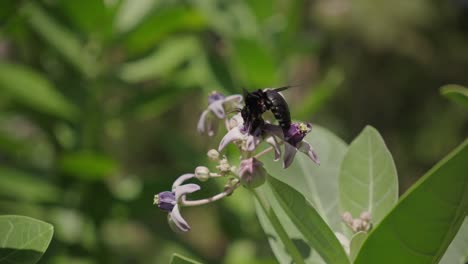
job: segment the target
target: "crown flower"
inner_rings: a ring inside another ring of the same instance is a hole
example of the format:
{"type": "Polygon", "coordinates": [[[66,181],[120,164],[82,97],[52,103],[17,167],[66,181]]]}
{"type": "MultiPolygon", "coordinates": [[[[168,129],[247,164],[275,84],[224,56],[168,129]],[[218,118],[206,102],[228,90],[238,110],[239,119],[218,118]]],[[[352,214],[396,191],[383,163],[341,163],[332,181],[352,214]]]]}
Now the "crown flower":
{"type": "Polygon", "coordinates": [[[279,92],[289,88],[287,87],[260,89],[250,93],[244,90],[244,95],[237,95],[225,96],[218,92],[212,92],[208,98],[208,107],[202,113],[197,125],[198,132],[212,137],[223,122],[225,126],[226,132],[219,143],[218,150],[210,149],[207,153],[208,161],[216,163],[211,166],[200,165],[195,168],[194,172],[181,175],[174,182],[171,191],[163,191],[154,196],[154,204],[163,211],[167,212],[170,226],[176,231],[183,232],[189,231],[190,227],[181,214],[181,208],[208,204],[229,196],[241,185],[249,189],[254,189],[264,184],[268,174],[261,160],[266,158],[266,154],[273,152],[273,160],[278,161],[282,159],[284,168],[290,167],[297,152],[305,153],[314,163],[319,163],[318,157],[311,145],[303,139],[312,129],[311,123],[291,122],[288,105],[283,97],[279,92]],[[202,189],[199,185],[194,183],[184,183],[188,181],[198,181],[202,183],[214,179],[220,179],[225,181],[224,188],[218,193],[210,197],[197,200],[187,199],[186,195],[202,189]],[[237,147],[239,154],[234,154],[234,160],[221,152],[231,143],[237,147]],[[267,111],[272,111],[275,120],[265,120],[263,114],[267,111]]]}
{"type": "Polygon", "coordinates": [[[235,109],[239,107],[242,100],[242,95],[233,95],[225,97],[223,94],[214,91],[209,95],[208,100],[208,108],[202,112],[197,127],[200,134],[206,133],[210,136],[213,136],[215,134],[217,127],[217,121],[226,117],[226,109],[235,109]]]}

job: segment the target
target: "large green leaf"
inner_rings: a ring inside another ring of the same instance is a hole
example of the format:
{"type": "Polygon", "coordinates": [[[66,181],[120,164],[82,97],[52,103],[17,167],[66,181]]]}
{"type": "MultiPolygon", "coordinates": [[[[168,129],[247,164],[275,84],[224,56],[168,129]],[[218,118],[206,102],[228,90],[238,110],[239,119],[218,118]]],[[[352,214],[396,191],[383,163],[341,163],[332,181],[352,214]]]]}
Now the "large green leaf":
{"type": "Polygon", "coordinates": [[[306,200],[304,196],[293,188],[282,182],[272,177],[268,177],[268,181],[280,205],[287,214],[291,220],[305,238],[308,244],[319,253],[322,258],[328,263],[349,263],[348,258],[343,248],[333,232],[324,220],[320,216],[317,212],[306,200]]]}
{"type": "Polygon", "coordinates": [[[361,231],[355,234],[354,234],[350,242],[349,249],[350,249],[350,253],[349,253],[351,261],[355,261],[354,260],[359,252],[362,245],[366,239],[368,235],[366,232],[361,231]]]}
{"type": "Polygon", "coordinates": [[[178,254],[173,254],[170,263],[173,264],[200,264],[200,262],[193,260],[187,257],[182,256],[178,254]]]}
{"type": "Polygon", "coordinates": [[[23,216],[8,215],[4,216],[0,216],[0,264],[20,263],[25,264],[32,264],[37,262],[46,250],[52,238],[53,232],[53,226],[47,223],[31,218],[23,216]]]}
{"type": "Polygon", "coordinates": [[[350,145],[342,163],[339,179],[340,201],[340,205],[343,212],[348,211],[356,218],[364,211],[370,212],[372,216],[372,224],[377,225],[387,213],[391,210],[398,200],[398,181],[396,169],[391,155],[379,133],[373,127],[367,126],[360,134],[350,145]]]}
{"type": "Polygon", "coordinates": [[[440,90],[441,94],[450,99],[466,107],[468,107],[468,88],[459,85],[452,84],[448,85],[442,86],[440,90]]]}
{"type": "Polygon", "coordinates": [[[465,217],[468,213],[468,139],[465,142],[436,165],[403,195],[397,205],[369,235],[362,247],[356,260],[357,264],[384,263],[437,263],[441,258],[460,227],[465,217]]]}
{"type": "Polygon", "coordinates": [[[338,203],[338,183],[339,169],[347,148],[346,144],[342,140],[326,129],[319,126],[315,125],[311,133],[307,135],[305,139],[314,147],[320,159],[320,166],[311,161],[307,156],[301,153],[297,154],[293,163],[289,168],[283,170],[281,162],[275,162],[271,159],[262,160],[269,174],[291,186],[305,196],[307,200],[311,202],[315,209],[334,231],[338,232],[342,232],[341,218],[338,203]]]}
{"type": "Polygon", "coordinates": [[[468,262],[468,217],[466,217],[462,225],[457,234],[445,253],[440,262],[442,264],[464,264],[468,262]]]}
{"type": "Polygon", "coordinates": [[[267,235],[270,246],[275,256],[279,263],[294,263],[293,259],[291,256],[291,249],[287,249],[282,239],[277,231],[276,231],[273,223],[271,217],[276,217],[279,222],[284,229],[287,230],[287,235],[297,252],[298,252],[305,263],[312,264],[325,263],[317,252],[308,245],[304,236],[297,228],[283,209],[277,200],[268,184],[261,186],[255,190],[266,199],[270,205],[269,211],[265,213],[260,204],[259,201],[256,201],[256,211],[261,225],[266,235],[267,235]]]}
{"type": "Polygon", "coordinates": [[[22,104],[30,107],[37,111],[50,114],[68,119],[73,118],[77,111],[74,105],[70,104],[64,96],[58,92],[54,86],[45,78],[31,69],[21,65],[4,63],[0,63],[0,89],[8,94],[18,102],[22,104]]]}

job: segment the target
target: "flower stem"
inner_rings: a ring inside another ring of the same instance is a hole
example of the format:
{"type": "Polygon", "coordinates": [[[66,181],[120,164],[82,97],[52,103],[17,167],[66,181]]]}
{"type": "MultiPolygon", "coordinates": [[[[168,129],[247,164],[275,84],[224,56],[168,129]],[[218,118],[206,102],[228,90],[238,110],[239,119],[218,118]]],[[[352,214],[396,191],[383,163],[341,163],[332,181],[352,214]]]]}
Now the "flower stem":
{"type": "Polygon", "coordinates": [[[197,200],[181,200],[180,203],[183,206],[198,206],[207,204],[221,199],[231,194],[240,184],[240,182],[239,182],[234,185],[228,188],[226,188],[226,190],[218,194],[208,198],[197,200]]]}
{"type": "Polygon", "coordinates": [[[294,263],[299,264],[305,264],[304,260],[297,248],[289,237],[286,231],[280,222],[277,216],[271,207],[267,200],[263,195],[258,189],[250,190],[261,206],[265,214],[268,218],[275,231],[284,245],[287,251],[291,257],[294,263]]]}
{"type": "Polygon", "coordinates": [[[255,155],[254,157],[257,159],[273,150],[275,148],[271,147],[269,147],[260,152],[255,155]]]}

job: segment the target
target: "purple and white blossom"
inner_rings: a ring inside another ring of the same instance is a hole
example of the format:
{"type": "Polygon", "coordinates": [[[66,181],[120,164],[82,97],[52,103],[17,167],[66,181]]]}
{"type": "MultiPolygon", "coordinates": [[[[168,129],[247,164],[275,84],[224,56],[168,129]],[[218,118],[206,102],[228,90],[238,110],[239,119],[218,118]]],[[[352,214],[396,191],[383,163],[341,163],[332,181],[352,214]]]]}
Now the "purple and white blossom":
{"type": "Polygon", "coordinates": [[[197,127],[200,134],[206,133],[210,136],[214,135],[217,128],[217,124],[220,119],[226,118],[226,109],[238,109],[243,99],[241,95],[233,95],[225,97],[224,95],[218,92],[212,92],[208,98],[208,108],[202,112],[197,127]]]}
{"type": "Polygon", "coordinates": [[[179,204],[186,194],[192,193],[196,191],[200,190],[200,186],[196,184],[187,184],[183,185],[177,186],[171,191],[164,191],[154,196],[154,203],[162,210],[168,212],[168,220],[174,223],[178,230],[185,232],[189,231],[190,227],[182,216],[180,212],[179,204]]]}
{"type": "Polygon", "coordinates": [[[307,123],[293,123],[288,130],[284,132],[285,150],[283,157],[283,167],[285,168],[289,167],[292,163],[297,152],[298,151],[305,153],[311,160],[320,165],[320,162],[318,156],[312,146],[307,141],[303,140],[306,135],[311,132],[312,128],[311,124],[307,123]]]}
{"type": "MultiPolygon", "coordinates": [[[[277,137],[281,136],[282,131],[279,126],[266,123],[262,126],[259,126],[256,130],[251,133],[249,133],[247,128],[245,127],[240,114],[236,114],[231,120],[230,123],[236,124],[236,126],[232,127],[222,139],[219,145],[218,150],[219,151],[223,150],[229,143],[233,142],[239,145],[242,150],[250,152],[254,151],[263,139],[267,139],[271,137],[277,137]]],[[[275,147],[275,153],[280,152],[277,143],[277,139],[272,139],[267,142],[275,147]]]]}
{"type": "Polygon", "coordinates": [[[191,228],[182,216],[180,211],[181,207],[202,205],[214,202],[230,195],[241,185],[250,188],[256,188],[260,186],[266,181],[267,173],[260,159],[264,154],[274,151],[274,161],[283,158],[283,168],[290,167],[298,150],[304,153],[313,161],[319,165],[319,159],[311,145],[304,139],[307,134],[311,132],[312,126],[307,123],[293,123],[289,126],[272,124],[268,120],[264,120],[262,115],[258,116],[246,123],[242,116],[241,105],[243,97],[239,95],[225,96],[219,92],[214,92],[209,95],[207,109],[203,111],[197,126],[199,133],[207,133],[210,137],[214,135],[220,121],[224,121],[227,131],[219,145],[218,150],[211,149],[207,154],[209,160],[218,164],[209,167],[203,166],[196,167],[193,173],[183,174],[174,181],[171,191],[164,191],[154,196],[154,203],[162,210],[168,213],[168,218],[170,225],[174,230],[186,232],[191,228]],[[210,197],[197,200],[188,200],[185,195],[200,190],[200,186],[196,184],[183,182],[190,180],[196,180],[203,182],[213,178],[226,178],[227,180],[224,190],[210,197]],[[236,144],[241,154],[242,159],[238,167],[230,165],[238,162],[230,160],[227,156],[220,153],[230,143],[236,144]],[[256,152],[262,142],[269,144],[271,146],[256,152]],[[227,116],[231,112],[239,112],[233,116],[227,116]],[[284,144],[284,153],[280,148],[284,144]]]}

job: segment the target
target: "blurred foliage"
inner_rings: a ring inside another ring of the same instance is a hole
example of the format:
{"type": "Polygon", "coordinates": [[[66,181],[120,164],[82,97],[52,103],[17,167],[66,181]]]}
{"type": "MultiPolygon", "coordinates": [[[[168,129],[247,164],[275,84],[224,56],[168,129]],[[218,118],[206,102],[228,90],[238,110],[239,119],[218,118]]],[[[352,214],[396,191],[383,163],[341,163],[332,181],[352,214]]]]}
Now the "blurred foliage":
{"type": "MultiPolygon", "coordinates": [[[[41,263],[168,263],[173,251],[208,263],[248,263],[244,257],[249,256],[252,263],[274,263],[271,251],[255,216],[251,198],[241,190],[224,202],[185,211],[193,229],[187,236],[175,235],[167,226],[165,215],[151,205],[153,194],[169,188],[176,177],[205,162],[205,151],[217,143],[195,135],[197,118],[206,104],[205,94],[214,89],[227,93],[239,93],[242,87],[253,89],[291,84],[300,85],[284,93],[290,103],[293,117],[321,124],[349,141],[368,123],[381,132],[396,160],[402,192],[436,161],[468,135],[467,109],[441,98],[438,87],[448,83],[468,84],[468,34],[468,3],[464,0],[441,1],[299,0],[295,1],[277,0],[101,0],[71,1],[43,0],[5,0],[0,2],[0,214],[24,214],[50,222],[56,227],[55,237],[41,263]]],[[[211,194],[222,186],[212,184],[205,187],[201,195],[211,194]]]]}

